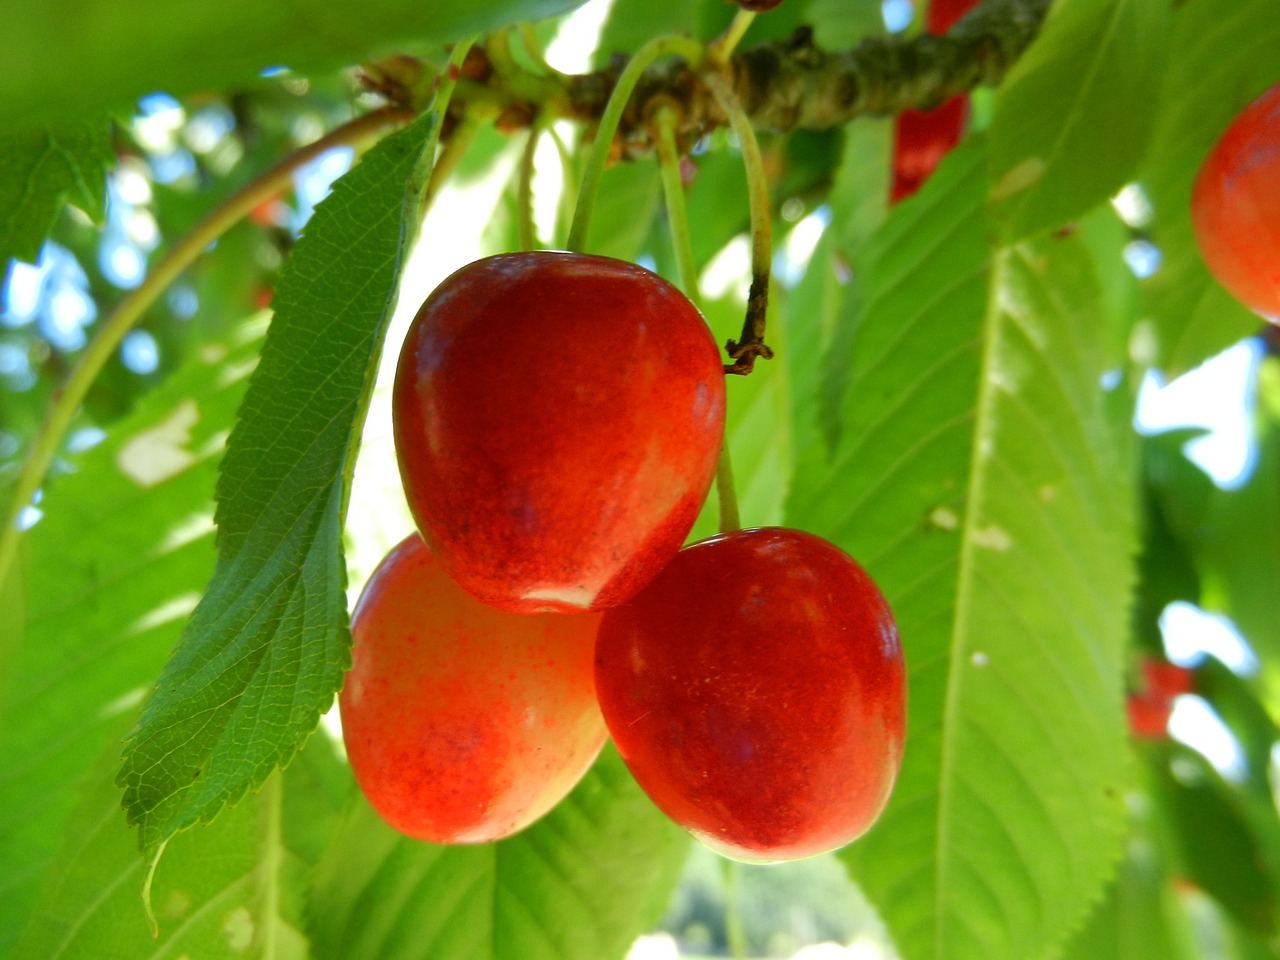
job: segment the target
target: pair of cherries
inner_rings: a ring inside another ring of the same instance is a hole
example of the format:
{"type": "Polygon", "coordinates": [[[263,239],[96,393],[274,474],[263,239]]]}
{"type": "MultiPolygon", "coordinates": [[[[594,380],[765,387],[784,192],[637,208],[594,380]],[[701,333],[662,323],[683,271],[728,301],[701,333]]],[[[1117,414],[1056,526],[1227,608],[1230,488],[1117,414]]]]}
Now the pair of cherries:
{"type": "Polygon", "coordinates": [[[340,697],[345,742],[357,782],[383,820],[407,835],[434,842],[488,842],[517,832],[549,810],[579,781],[609,735],[641,787],[666,814],[714,849],[745,860],[791,859],[834,849],[864,833],[884,807],[898,769],[903,743],[905,685],[901,649],[889,608],[870,577],[838,547],[803,531],[775,528],[733,531],[681,549],[713,481],[724,428],[724,368],[706,325],[691,303],[660,277],[631,263],[574,253],[530,252],[478,260],[447,279],[420,309],[401,352],[393,398],[396,445],[406,496],[419,531],[394,548],[370,579],[353,613],[353,664],[340,697]]]}

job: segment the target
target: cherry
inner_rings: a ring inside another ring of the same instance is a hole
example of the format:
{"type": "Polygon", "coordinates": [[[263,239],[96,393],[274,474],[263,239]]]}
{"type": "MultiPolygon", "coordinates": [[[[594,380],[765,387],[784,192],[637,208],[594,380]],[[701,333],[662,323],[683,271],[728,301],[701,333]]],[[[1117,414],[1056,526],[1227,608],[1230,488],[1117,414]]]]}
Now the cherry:
{"type": "Polygon", "coordinates": [[[395,547],[380,564],[362,592],[352,617],[352,665],[339,698],[344,740],[355,777],[371,806],[390,826],[411,837],[437,843],[481,843],[505,837],[532,823],[563,798],[584,774],[603,745],[606,734],[594,694],[592,652],[599,616],[516,616],[483,605],[458,588],[415,533],[395,547]]]}
{"type": "Polygon", "coordinates": [[[685,548],[632,600],[604,613],[596,649],[596,690],[609,732],[635,779],[660,809],[712,849],[737,859],[772,860],[802,858],[842,846],[867,831],[885,805],[899,768],[904,738],[905,671],[897,631],[887,604],[873,581],[845,552],[817,536],[786,528],[759,528],[723,534],[685,548]]]}
{"type": "Polygon", "coordinates": [[[1143,680],[1141,688],[1129,694],[1126,701],[1126,709],[1130,732],[1136,739],[1165,739],[1168,735],[1168,724],[1174,701],[1177,696],[1194,692],[1194,671],[1154,657],[1143,656],[1140,667],[1143,680]]]}
{"type": "Polygon", "coordinates": [[[534,252],[489,257],[466,266],[444,281],[419,310],[402,349],[393,394],[394,434],[407,500],[421,533],[450,576],[480,601],[514,612],[602,610],[631,596],[671,558],[689,532],[712,481],[723,432],[724,392],[722,359],[701,315],[679,291],[650,271],[622,261],[576,253],[534,252]]]}
{"type": "MultiPolygon", "coordinates": [[[[960,140],[968,117],[969,97],[960,93],[929,111],[904,110],[896,118],[890,203],[895,204],[916,192],[945,156],[960,140]]],[[[945,34],[958,19],[975,5],[976,0],[931,0],[926,13],[925,30],[934,35],[945,34]]]]}
{"type": "Polygon", "coordinates": [[[1191,217],[1195,238],[1210,273],[1243,305],[1272,321],[1280,324],[1280,82],[1249,104],[1230,124],[1203,161],[1192,187],[1191,217]]]}

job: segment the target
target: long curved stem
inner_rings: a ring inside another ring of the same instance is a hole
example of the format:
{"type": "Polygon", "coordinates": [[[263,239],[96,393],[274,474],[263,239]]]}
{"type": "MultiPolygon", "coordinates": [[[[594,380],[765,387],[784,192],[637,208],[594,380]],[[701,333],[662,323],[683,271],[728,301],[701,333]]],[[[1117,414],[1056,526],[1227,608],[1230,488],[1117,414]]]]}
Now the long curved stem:
{"type": "Polygon", "coordinates": [[[536,119],[530,126],[519,164],[517,185],[516,218],[518,243],[521,250],[533,250],[537,244],[537,233],[534,220],[532,183],[534,170],[534,163],[537,145],[543,130],[543,125],[536,119]]]}
{"type": "Polygon", "coordinates": [[[673,35],[655,38],[642,46],[627,64],[612,91],[598,125],[583,177],[567,242],[568,250],[583,251],[598,189],[608,158],[611,144],[626,105],[643,73],[655,60],[667,55],[683,56],[693,66],[699,66],[704,56],[704,46],[685,37],[673,35]]]}
{"type": "Polygon", "coordinates": [[[4,515],[4,524],[0,531],[0,582],[5,579],[15,558],[19,533],[17,518],[39,488],[58,449],[58,445],[94,381],[123,338],[160,295],[215,240],[258,205],[290,189],[295,171],[325,152],[338,146],[357,145],[377,135],[386,128],[406,123],[412,115],[403,109],[386,107],[349,121],[306,147],[299,150],[259,176],[228,198],[183,237],[100,326],[65,383],[59,388],[27,454],[4,515]]]}
{"type": "Polygon", "coordinates": [[[764,167],[763,158],[751,123],[724,77],[709,71],[704,78],[740,141],[746,176],[751,234],[751,278],[745,319],[740,339],[727,344],[729,355],[735,362],[725,367],[726,373],[745,375],[751,373],[756,358],[770,359],[774,354],[764,341],[772,258],[771,213],[768,178],[764,167]]]}
{"type": "MultiPolygon", "coordinates": [[[[661,181],[680,282],[686,296],[701,310],[701,298],[684,197],[684,189],[680,171],[680,159],[675,137],[675,113],[670,107],[663,107],[656,114],[657,148],[661,181]]],[[[715,480],[719,507],[719,530],[723,532],[739,529],[741,524],[727,436],[722,439],[715,480]]]]}
{"type": "Polygon", "coordinates": [[[754,12],[743,9],[739,9],[724,34],[708,46],[707,55],[707,62],[717,66],[723,66],[739,43],[756,16],[754,12]]]}

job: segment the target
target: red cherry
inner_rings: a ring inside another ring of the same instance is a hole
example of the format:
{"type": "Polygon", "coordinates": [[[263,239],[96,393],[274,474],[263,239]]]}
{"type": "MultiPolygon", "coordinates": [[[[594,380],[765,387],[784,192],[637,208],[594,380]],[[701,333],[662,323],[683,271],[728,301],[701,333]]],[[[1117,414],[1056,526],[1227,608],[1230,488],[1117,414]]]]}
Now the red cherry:
{"type": "MultiPolygon", "coordinates": [[[[968,115],[969,97],[960,93],[930,111],[904,110],[896,118],[890,203],[895,204],[916,192],[950,150],[957,145],[962,136],[968,115]]],[[[976,0],[930,0],[925,20],[925,29],[929,34],[943,35],[976,4],[976,0]]]]}
{"type": "Polygon", "coordinates": [[[898,634],[888,606],[872,580],[848,555],[824,539],[792,529],[765,528],[731,532],[687,547],[635,598],[603,615],[596,652],[596,689],[610,734],[636,780],[660,809],[714,850],[741,860],[798,859],[840,847],[867,831],[885,805],[900,764],[904,735],[905,678],[898,634]]]}
{"type": "Polygon", "coordinates": [[[1246,107],[1231,123],[1204,160],[1192,187],[1191,218],[1196,240],[1209,271],[1242,304],[1275,323],[1280,323],[1280,82],[1246,107]]]}
{"type": "Polygon", "coordinates": [[[890,203],[895,204],[916,192],[945,156],[960,141],[967,118],[969,98],[964,93],[948,100],[934,110],[926,111],[903,110],[896,118],[890,203]]]}
{"type": "Polygon", "coordinates": [[[352,616],[353,662],[339,698],[344,740],[355,777],[369,803],[388,824],[408,836],[436,843],[483,843],[505,837],[532,823],[563,798],[587,770],[603,744],[606,735],[594,694],[592,652],[599,616],[515,616],[478,603],[448,577],[416,534],[389,552],[366,585],[352,616]]]}
{"type": "Polygon", "coordinates": [[[536,252],[491,257],[468,265],[450,277],[423,303],[401,352],[393,397],[394,433],[406,498],[422,535],[451,576],[480,601],[514,612],[596,610],[624,601],[656,574],[682,544],[710,487],[724,428],[723,363],[702,317],[687,299],[660,277],[632,263],[574,253],[536,252]]]}
{"type": "Polygon", "coordinates": [[[1151,740],[1163,740],[1168,738],[1168,723],[1171,712],[1171,702],[1147,692],[1129,694],[1126,701],[1126,710],[1130,735],[1136,739],[1151,740]]]}

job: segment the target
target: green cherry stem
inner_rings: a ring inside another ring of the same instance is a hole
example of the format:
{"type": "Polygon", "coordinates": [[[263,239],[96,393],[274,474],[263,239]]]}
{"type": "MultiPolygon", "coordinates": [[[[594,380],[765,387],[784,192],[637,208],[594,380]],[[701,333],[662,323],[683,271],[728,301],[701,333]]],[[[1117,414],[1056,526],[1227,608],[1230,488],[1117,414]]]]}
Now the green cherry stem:
{"type": "Polygon", "coordinates": [[[615,84],[598,125],[584,172],[566,246],[571,251],[582,252],[585,248],[589,226],[599,186],[608,158],[613,139],[628,101],[643,73],[655,60],[668,55],[682,56],[693,67],[700,67],[706,50],[701,44],[686,37],[672,35],[655,38],[642,46],[630,60],[615,84]]]}
{"type": "Polygon", "coordinates": [[[123,299],[94,335],[67,380],[61,385],[36,434],[18,475],[0,527],[0,581],[4,581],[16,556],[19,533],[17,520],[44,480],[62,438],[95,379],[127,333],[170,284],[202,254],[210,244],[255,207],[291,189],[293,172],[334,147],[360,144],[379,136],[386,127],[399,126],[411,119],[411,114],[403,109],[387,107],[349,121],[308,146],[297,151],[226,199],[171,248],[136,289],[123,299]]]}
{"type": "Polygon", "coordinates": [[[725,33],[708,46],[706,56],[708,62],[716,66],[722,66],[728,62],[729,57],[738,44],[757,15],[755,12],[739,8],[725,33]]]}
{"type": "Polygon", "coordinates": [[[520,160],[517,183],[517,208],[516,217],[518,244],[521,250],[529,251],[535,248],[537,241],[533,212],[533,199],[532,184],[536,147],[543,129],[542,124],[536,119],[530,126],[520,160]]]}
{"type": "Polygon", "coordinates": [[[709,70],[704,76],[705,81],[730,123],[740,143],[746,174],[751,234],[751,280],[743,329],[738,341],[728,341],[727,348],[734,363],[725,367],[726,373],[745,375],[751,373],[756,357],[768,359],[774,355],[764,341],[772,256],[771,227],[771,210],[768,181],[760,148],[750,121],[723,75],[709,70]]]}
{"type": "MultiPolygon", "coordinates": [[[[694,258],[680,169],[680,158],[675,136],[676,113],[670,106],[664,106],[655,113],[659,167],[669,227],[681,286],[689,299],[701,312],[701,300],[696,263],[694,258]]],[[[722,533],[741,528],[740,513],[737,500],[728,441],[726,436],[722,441],[716,472],[716,487],[719,506],[719,528],[722,533]]]]}

